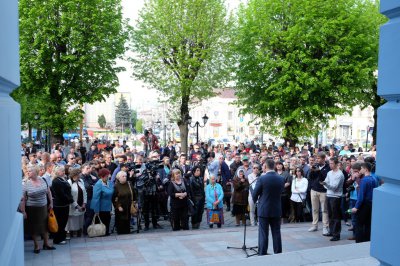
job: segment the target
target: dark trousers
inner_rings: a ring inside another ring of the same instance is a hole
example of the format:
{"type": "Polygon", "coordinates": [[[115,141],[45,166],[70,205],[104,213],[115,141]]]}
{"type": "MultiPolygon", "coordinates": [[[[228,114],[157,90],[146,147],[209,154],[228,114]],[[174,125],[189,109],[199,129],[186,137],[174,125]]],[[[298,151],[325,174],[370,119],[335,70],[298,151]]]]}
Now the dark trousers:
{"type": "Polygon", "coordinates": [[[53,242],[54,244],[58,244],[61,242],[66,240],[66,233],[65,228],[68,221],[69,213],[69,204],[68,206],[62,207],[54,207],[53,209],[57,220],[58,226],[58,230],[54,235],[53,242]]]}
{"type": "Polygon", "coordinates": [[[148,228],[150,223],[150,213],[152,217],[152,222],[153,226],[156,226],[157,222],[157,217],[156,213],[158,204],[158,200],[156,195],[144,195],[143,202],[143,209],[142,209],[144,217],[145,223],[145,227],[148,228]]]}
{"type": "Polygon", "coordinates": [[[341,198],[329,197],[327,197],[328,212],[329,224],[330,233],[335,237],[339,237],[340,239],[341,227],[341,198]]]}
{"type": "Polygon", "coordinates": [[[294,210],[295,218],[295,222],[304,222],[304,220],[303,207],[302,202],[295,202],[293,201],[294,210]]]}
{"type": "Polygon", "coordinates": [[[106,235],[109,235],[110,233],[110,229],[111,213],[108,211],[109,212],[105,211],[107,212],[100,211],[99,214],[99,216],[102,222],[106,227],[106,235]]]}
{"type": "Polygon", "coordinates": [[[121,213],[116,209],[115,212],[115,224],[117,231],[118,234],[129,234],[130,232],[130,226],[131,216],[129,212],[130,211],[129,209],[125,210],[121,213]]]}
{"type": "Polygon", "coordinates": [[[189,230],[188,219],[188,209],[186,205],[185,207],[179,208],[174,208],[171,210],[172,214],[172,223],[173,231],[177,231],[182,229],[185,230],[189,230]]]}
{"type": "Polygon", "coordinates": [[[358,243],[370,241],[371,229],[372,208],[372,204],[373,203],[369,202],[367,203],[363,203],[360,208],[357,212],[356,214],[357,218],[357,222],[355,230],[357,232],[355,233],[356,239],[356,243],[358,243]]]}
{"type": "Polygon", "coordinates": [[[84,224],[83,231],[84,235],[87,235],[87,229],[91,224],[95,213],[94,212],[91,208],[90,210],[90,203],[92,202],[88,200],[86,207],[87,205],[88,207],[84,215],[84,224]]]}
{"type": "Polygon", "coordinates": [[[261,255],[266,255],[267,253],[268,247],[269,227],[271,227],[271,231],[273,242],[273,249],[275,254],[280,253],[282,253],[282,245],[280,227],[281,221],[281,217],[258,217],[259,225],[259,238],[258,242],[259,246],[258,253],[261,257],[261,255]]]}
{"type": "Polygon", "coordinates": [[[204,211],[204,207],[205,199],[199,199],[201,200],[194,201],[195,207],[195,213],[196,214],[192,215],[191,222],[193,224],[201,223],[204,211]]]}

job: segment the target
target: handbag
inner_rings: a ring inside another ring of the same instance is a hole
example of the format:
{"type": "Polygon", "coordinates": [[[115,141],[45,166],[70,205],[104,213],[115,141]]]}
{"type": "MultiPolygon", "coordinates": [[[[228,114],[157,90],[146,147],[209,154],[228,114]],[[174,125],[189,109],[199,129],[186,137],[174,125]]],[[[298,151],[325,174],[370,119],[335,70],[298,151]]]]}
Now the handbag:
{"type": "Polygon", "coordinates": [[[130,214],[133,216],[137,216],[138,211],[137,204],[134,200],[133,202],[133,192],[131,188],[131,186],[128,180],[128,185],[130,189],[131,193],[131,199],[130,214]]]}
{"type": "Polygon", "coordinates": [[[54,211],[53,209],[50,209],[48,215],[48,228],[49,232],[54,233],[58,232],[58,225],[57,220],[55,216],[54,211]]]}
{"type": "Polygon", "coordinates": [[[219,214],[219,210],[211,210],[210,213],[210,223],[214,223],[219,224],[220,222],[219,214]]]}
{"type": "Polygon", "coordinates": [[[299,196],[302,202],[303,212],[303,214],[310,214],[311,212],[311,211],[305,199],[303,200],[300,193],[299,192],[299,196]]]}
{"type": "Polygon", "coordinates": [[[93,237],[104,236],[106,233],[106,227],[102,222],[98,214],[95,214],[93,218],[92,223],[87,229],[87,232],[89,237],[93,237]],[[96,216],[99,219],[100,223],[98,224],[95,223],[96,216]]]}
{"type": "Polygon", "coordinates": [[[188,215],[191,216],[195,215],[196,212],[195,205],[191,199],[189,199],[187,200],[188,206],[188,215]]]}

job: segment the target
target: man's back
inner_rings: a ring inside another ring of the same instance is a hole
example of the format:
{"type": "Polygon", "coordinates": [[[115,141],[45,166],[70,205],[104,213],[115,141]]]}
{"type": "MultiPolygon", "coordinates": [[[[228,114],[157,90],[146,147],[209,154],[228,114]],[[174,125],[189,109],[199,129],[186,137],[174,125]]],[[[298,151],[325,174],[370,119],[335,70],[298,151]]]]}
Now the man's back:
{"type": "Polygon", "coordinates": [[[284,180],[281,176],[274,172],[268,172],[260,177],[257,183],[252,196],[255,203],[258,198],[258,216],[263,217],[281,217],[281,194],[284,188],[284,180]]]}

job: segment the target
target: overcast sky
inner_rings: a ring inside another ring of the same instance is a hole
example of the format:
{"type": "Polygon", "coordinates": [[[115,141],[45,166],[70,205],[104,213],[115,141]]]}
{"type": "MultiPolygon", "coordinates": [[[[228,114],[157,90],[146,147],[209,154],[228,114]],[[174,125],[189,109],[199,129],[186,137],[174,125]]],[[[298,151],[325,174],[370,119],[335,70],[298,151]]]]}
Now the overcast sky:
{"type": "MultiPolygon", "coordinates": [[[[154,90],[148,89],[146,85],[142,82],[134,79],[131,76],[132,71],[128,62],[118,62],[122,65],[128,70],[118,74],[120,85],[118,89],[119,92],[132,92],[132,104],[131,102],[133,108],[140,108],[144,105],[154,105],[157,101],[157,97],[158,93],[154,90]]],[[[144,5],[145,0],[122,0],[124,16],[130,19],[130,23],[133,27],[138,15],[139,11],[144,5]]],[[[235,9],[241,2],[246,2],[246,0],[226,0],[229,10],[235,9]]]]}

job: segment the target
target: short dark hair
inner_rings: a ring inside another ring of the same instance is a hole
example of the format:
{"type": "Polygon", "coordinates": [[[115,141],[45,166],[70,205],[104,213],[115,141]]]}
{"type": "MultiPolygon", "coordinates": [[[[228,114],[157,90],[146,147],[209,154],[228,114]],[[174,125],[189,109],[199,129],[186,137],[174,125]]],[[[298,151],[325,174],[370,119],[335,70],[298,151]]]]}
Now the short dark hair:
{"type": "Polygon", "coordinates": [[[361,163],[356,162],[356,163],[353,164],[351,168],[355,170],[361,170],[361,163]]]}
{"type": "Polygon", "coordinates": [[[331,159],[329,160],[334,162],[334,164],[338,164],[339,162],[339,161],[337,157],[336,157],[329,158],[331,159]]]}
{"type": "Polygon", "coordinates": [[[326,157],[326,154],[325,153],[321,151],[321,153],[320,151],[317,155],[317,157],[319,157],[323,159],[327,158],[326,157]]]}
{"type": "Polygon", "coordinates": [[[275,168],[275,162],[271,159],[267,159],[265,162],[266,167],[270,170],[274,170],[275,168]]]}
{"type": "Polygon", "coordinates": [[[372,170],[372,164],[368,162],[365,162],[361,164],[361,167],[367,169],[370,173],[372,170]]]}

